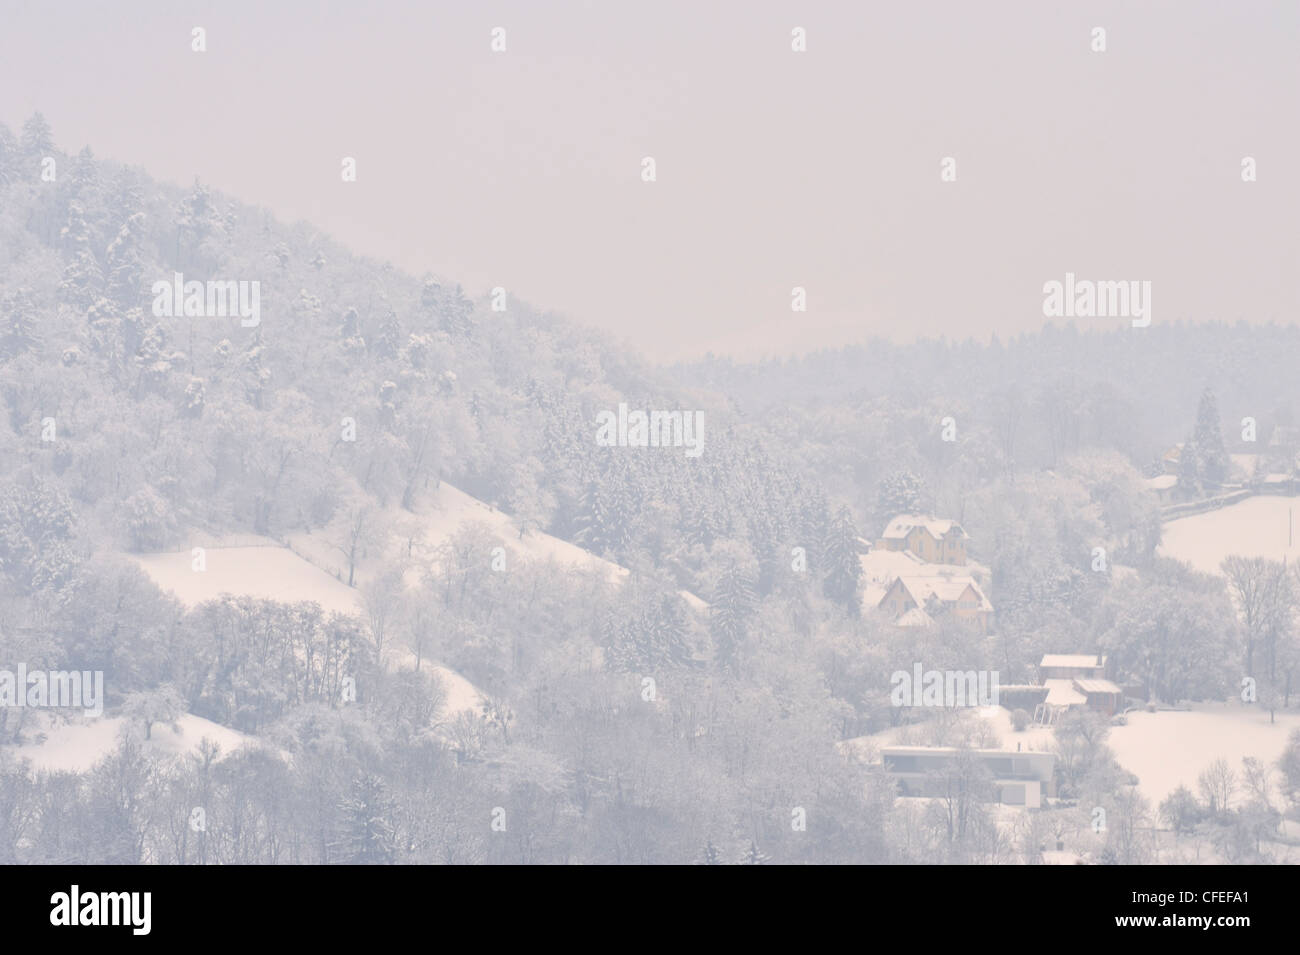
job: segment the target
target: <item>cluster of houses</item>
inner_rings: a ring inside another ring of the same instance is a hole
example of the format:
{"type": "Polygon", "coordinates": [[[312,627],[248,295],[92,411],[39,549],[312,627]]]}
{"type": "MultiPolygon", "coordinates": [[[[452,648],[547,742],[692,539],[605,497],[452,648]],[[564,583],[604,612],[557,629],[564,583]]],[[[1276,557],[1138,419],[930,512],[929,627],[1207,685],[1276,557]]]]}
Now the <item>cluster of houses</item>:
{"type": "MultiPolygon", "coordinates": [[[[899,626],[931,626],[939,613],[970,622],[986,634],[992,627],[994,609],[980,585],[990,577],[986,569],[967,559],[968,535],[958,522],[926,515],[904,514],[894,517],[874,544],[863,543],[864,607],[882,610],[899,626]]],[[[1050,752],[992,749],[961,750],[939,746],[885,746],[879,753],[884,770],[897,782],[901,796],[934,796],[950,785],[958,757],[976,761],[989,771],[998,803],[1036,809],[1055,794],[1055,756],[1050,752]]],[[[1039,726],[1052,726],[1069,710],[1086,709],[1108,716],[1122,711],[1125,693],[1110,677],[1107,657],[1100,654],[1045,654],[1038,666],[1037,683],[999,687],[999,702],[1006,710],[1025,709],[1039,726]]]]}
{"type": "Polygon", "coordinates": [[[943,612],[972,623],[986,634],[991,628],[994,609],[977,580],[974,566],[968,566],[967,549],[968,535],[957,521],[922,515],[903,514],[892,518],[880,538],[860,556],[864,581],[864,606],[885,611],[899,626],[930,626],[936,613],[943,612]]]}
{"type": "MultiPolygon", "coordinates": [[[[886,746],[879,751],[883,768],[896,782],[901,796],[941,796],[951,785],[959,753],[985,767],[991,776],[996,801],[1011,806],[1040,809],[1044,798],[1055,797],[1055,757],[1051,752],[991,749],[962,750],[939,746],[886,746]]],[[[999,704],[1008,709],[1033,708],[1034,723],[1050,727],[1069,710],[1089,710],[1109,717],[1122,710],[1125,691],[1109,678],[1107,656],[1099,654],[1044,654],[1038,668],[1038,684],[999,687],[999,704]]]]}
{"type": "Polygon", "coordinates": [[[1000,686],[999,701],[1009,709],[1023,709],[1032,714],[1035,723],[1052,727],[1068,710],[1084,709],[1109,717],[1122,711],[1126,693],[1110,676],[1108,658],[1102,654],[1045,654],[1038,667],[1038,682],[1033,684],[1000,686]]]}
{"type": "MultiPolygon", "coordinates": [[[[1300,428],[1278,424],[1272,430],[1263,450],[1257,453],[1229,453],[1229,465],[1225,489],[1263,486],[1271,493],[1274,489],[1287,490],[1294,482],[1294,477],[1300,470],[1300,428]]],[[[1162,505],[1174,504],[1193,495],[1193,489],[1185,492],[1179,480],[1184,466],[1182,459],[1185,444],[1178,443],[1166,450],[1159,460],[1156,474],[1145,479],[1145,487],[1155,495],[1162,505]]]]}

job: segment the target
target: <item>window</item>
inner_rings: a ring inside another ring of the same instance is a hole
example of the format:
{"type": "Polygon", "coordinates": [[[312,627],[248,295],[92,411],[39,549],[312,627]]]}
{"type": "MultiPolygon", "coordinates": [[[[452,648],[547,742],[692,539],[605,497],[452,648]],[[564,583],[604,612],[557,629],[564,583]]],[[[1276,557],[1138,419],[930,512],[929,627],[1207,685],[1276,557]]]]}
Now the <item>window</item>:
{"type": "Polygon", "coordinates": [[[890,771],[897,772],[920,772],[924,770],[920,758],[914,755],[893,755],[885,757],[885,768],[890,771]]]}

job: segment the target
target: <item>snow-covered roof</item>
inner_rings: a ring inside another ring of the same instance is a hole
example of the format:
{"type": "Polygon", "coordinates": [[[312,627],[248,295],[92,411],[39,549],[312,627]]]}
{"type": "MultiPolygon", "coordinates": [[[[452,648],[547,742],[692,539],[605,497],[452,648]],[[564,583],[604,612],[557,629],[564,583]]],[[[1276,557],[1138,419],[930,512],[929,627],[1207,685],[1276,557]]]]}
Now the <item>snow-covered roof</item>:
{"type": "Polygon", "coordinates": [[[1073,681],[1077,688],[1084,693],[1095,693],[1118,694],[1122,693],[1121,688],[1111,681],[1103,679],[1077,679],[1073,681]]]}
{"type": "Polygon", "coordinates": [[[976,747],[968,749],[963,747],[935,745],[887,745],[880,748],[881,757],[914,756],[948,756],[968,753],[979,756],[994,757],[1011,757],[1025,760],[1039,767],[1049,767],[1054,764],[1057,758],[1055,753],[1047,751],[976,747]]]}
{"type": "Polygon", "coordinates": [[[1087,697],[1076,689],[1073,681],[1066,679],[1050,679],[1043,681],[1048,690],[1044,702],[1050,705],[1061,706],[1081,705],[1087,703],[1087,697]]]}
{"type": "Polygon", "coordinates": [[[1094,668],[1105,665],[1106,658],[1103,654],[1099,663],[1097,654],[1045,654],[1040,663],[1040,667],[1089,668],[1094,668]]]}
{"type": "Polygon", "coordinates": [[[992,611],[993,607],[975,582],[973,578],[968,576],[902,576],[898,578],[917,604],[923,607],[931,595],[946,603],[956,603],[969,586],[973,591],[980,602],[979,610],[992,611]]]}
{"type": "Polygon", "coordinates": [[[923,627],[932,626],[934,622],[932,618],[921,607],[915,607],[901,615],[895,622],[898,626],[909,627],[923,627]]]}
{"type": "Polygon", "coordinates": [[[867,554],[859,554],[859,561],[862,569],[863,601],[864,608],[877,608],[895,581],[901,577],[957,577],[977,579],[988,579],[988,569],[972,561],[962,565],[934,564],[926,562],[909,551],[878,548],[867,554]]]}
{"type": "Polygon", "coordinates": [[[894,580],[901,576],[926,574],[929,568],[942,566],[927,564],[910,552],[905,550],[893,551],[885,549],[876,549],[869,553],[859,556],[864,593],[864,601],[877,606],[894,580]]]}
{"type": "Polygon", "coordinates": [[[1162,490],[1169,489],[1177,485],[1178,480],[1178,476],[1173,474],[1166,474],[1151,478],[1145,481],[1146,486],[1154,490],[1162,490]]]}
{"type": "Polygon", "coordinates": [[[958,537],[964,538],[968,536],[958,523],[952,520],[919,515],[903,514],[895,517],[890,521],[883,535],[883,539],[901,539],[907,537],[914,527],[923,527],[936,539],[942,538],[955,528],[958,537]]]}

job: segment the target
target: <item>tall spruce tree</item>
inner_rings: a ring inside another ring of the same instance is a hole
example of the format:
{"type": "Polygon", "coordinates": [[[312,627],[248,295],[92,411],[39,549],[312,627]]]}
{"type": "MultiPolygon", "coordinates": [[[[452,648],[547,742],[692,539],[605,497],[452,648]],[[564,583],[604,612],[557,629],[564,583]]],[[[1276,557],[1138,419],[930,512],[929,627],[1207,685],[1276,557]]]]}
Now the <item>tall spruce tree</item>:
{"type": "Polygon", "coordinates": [[[1229,460],[1224,442],[1217,400],[1212,389],[1207,387],[1201,395],[1198,406],[1196,424],[1192,440],[1197,473],[1204,484],[1220,486],[1227,477],[1229,460]]]}
{"type": "Polygon", "coordinates": [[[756,600],[751,583],[738,563],[734,560],[728,562],[720,575],[711,604],[710,630],[714,645],[715,662],[724,667],[732,667],[737,663],[747,630],[748,621],[755,608],[756,600]]]}
{"type": "Polygon", "coordinates": [[[106,255],[109,298],[123,309],[128,309],[141,306],[144,296],[142,247],[145,236],[145,215],[138,212],[128,217],[109,246],[106,255]]]}
{"type": "Polygon", "coordinates": [[[341,860],[349,864],[391,864],[396,858],[396,842],[392,820],[393,804],[383,778],[367,772],[354,781],[340,808],[340,838],[336,845],[341,855],[341,860]]]}
{"type": "Polygon", "coordinates": [[[71,258],[64,270],[60,286],[60,297],[81,309],[87,309],[103,292],[103,273],[91,247],[91,236],[80,201],[74,200],[69,203],[67,225],[61,230],[60,239],[66,253],[71,258]]]}
{"type": "Polygon", "coordinates": [[[42,113],[36,111],[24,124],[22,130],[22,151],[29,157],[41,157],[51,154],[55,149],[51,128],[42,113]]]}
{"type": "Polygon", "coordinates": [[[861,596],[860,592],[861,568],[858,552],[858,533],[850,511],[842,505],[831,524],[823,550],[826,572],[823,588],[826,596],[846,609],[852,617],[859,613],[861,596]]]}

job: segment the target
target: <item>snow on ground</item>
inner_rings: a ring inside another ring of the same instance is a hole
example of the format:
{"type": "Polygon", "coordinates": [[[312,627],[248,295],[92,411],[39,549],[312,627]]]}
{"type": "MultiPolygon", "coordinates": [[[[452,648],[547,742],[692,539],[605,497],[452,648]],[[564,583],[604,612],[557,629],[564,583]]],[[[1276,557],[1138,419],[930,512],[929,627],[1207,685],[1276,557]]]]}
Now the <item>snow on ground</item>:
{"type": "Polygon", "coordinates": [[[991,725],[1000,736],[1002,749],[1038,752],[1050,752],[1055,750],[1054,728],[1031,722],[1024,731],[1014,731],[1011,711],[1001,706],[989,706],[978,709],[979,715],[991,725]]]}
{"type": "Polygon", "coordinates": [[[1217,573],[1224,558],[1233,555],[1265,557],[1281,561],[1285,556],[1290,564],[1300,558],[1300,499],[1280,496],[1254,496],[1227,507],[1169,521],[1163,525],[1160,554],[1185,561],[1202,572],[1217,573]]]}
{"type": "MultiPolygon", "coordinates": [[[[288,602],[315,601],[327,610],[348,614],[361,613],[359,593],[290,550],[268,541],[265,545],[206,549],[206,571],[193,571],[191,552],[131,555],[159,586],[173,593],[190,608],[225,593],[260,597],[288,602]]],[[[455,671],[426,661],[443,680],[449,698],[442,717],[449,718],[462,709],[477,709],[480,701],[479,693],[467,679],[455,671]]],[[[408,661],[414,666],[413,653],[408,661]]]]}
{"type": "MultiPolygon", "coordinates": [[[[1215,760],[1223,757],[1240,778],[1243,757],[1253,757],[1273,766],[1283,751],[1290,733],[1300,727],[1300,714],[1279,712],[1273,725],[1266,710],[1234,704],[1198,704],[1189,710],[1127,713],[1127,725],[1112,725],[1107,740],[1121,766],[1138,777],[1138,788],[1155,809],[1180,784],[1197,793],[1197,777],[1215,760]]],[[[897,745],[933,745],[934,724],[928,721],[889,729],[840,743],[842,752],[870,762],[878,759],[879,748],[897,745]]],[[[999,733],[1002,749],[1047,753],[1054,750],[1054,729],[1032,724],[1023,732],[1013,731],[1010,714],[1004,707],[982,707],[974,711],[999,733]]]]}
{"type": "MultiPolygon", "coordinates": [[[[417,501],[414,513],[391,508],[382,514],[390,532],[390,541],[385,551],[370,549],[358,563],[354,581],[359,585],[372,578],[384,564],[384,558],[406,558],[408,539],[411,543],[410,560],[413,565],[428,566],[436,561],[439,548],[467,525],[478,524],[497,537],[513,558],[544,561],[551,559],[562,565],[597,570],[616,583],[628,574],[626,569],[596,556],[577,546],[535,529],[521,537],[512,517],[463,492],[444,481],[417,501]]],[[[344,555],[333,543],[340,537],[348,515],[341,514],[331,526],[289,536],[289,544],[293,550],[334,577],[346,580],[349,570],[344,555]]]]}
{"type": "Polygon", "coordinates": [[[1250,755],[1268,764],[1274,764],[1285,747],[1289,733],[1300,726],[1300,714],[1277,714],[1275,724],[1270,724],[1267,710],[1236,704],[1197,704],[1189,711],[1129,712],[1126,725],[1112,727],[1107,741],[1122,767],[1139,777],[1139,789],[1155,809],[1180,783],[1196,794],[1198,776],[1216,759],[1222,757],[1240,777],[1242,759],[1250,755]]]}
{"type": "Polygon", "coordinates": [[[328,611],[355,613],[359,609],[357,592],[284,547],[267,540],[260,546],[210,547],[205,549],[206,570],[193,570],[191,551],[131,555],[159,586],[174,593],[186,606],[194,606],[204,601],[214,599],[222,593],[260,597],[283,602],[315,601],[328,611]]]}
{"type": "MultiPolygon", "coordinates": [[[[610,582],[617,584],[630,574],[626,568],[598,556],[578,546],[538,530],[530,530],[521,537],[515,519],[445,482],[417,504],[415,520],[421,539],[413,549],[413,555],[428,562],[435,561],[438,548],[466,525],[476,523],[486,526],[515,557],[533,561],[553,561],[561,565],[599,572],[610,582]]],[[[679,592],[687,604],[697,612],[707,611],[709,605],[696,595],[684,590],[679,592]]]]}
{"type": "MultiPolygon", "coordinates": [[[[877,761],[880,748],[893,746],[953,745],[951,739],[944,743],[936,742],[935,734],[939,731],[939,723],[925,718],[918,722],[892,727],[869,735],[847,740],[840,744],[841,751],[852,757],[869,762],[877,761]]],[[[1031,723],[1024,731],[1016,732],[1013,728],[1010,711],[1001,706],[972,707],[969,714],[984,721],[1000,740],[999,744],[980,748],[999,748],[1010,751],[1049,752],[1054,748],[1053,728],[1031,723]]]]}
{"type": "MultiPolygon", "coordinates": [[[[44,740],[12,748],[10,752],[19,759],[29,760],[34,770],[85,772],[117,748],[119,737],[127,722],[127,717],[79,718],[69,722],[49,723],[43,731],[44,740]]],[[[197,752],[200,743],[205,737],[220,745],[222,758],[248,745],[256,745],[255,741],[239,732],[194,715],[184,714],[176,723],[178,731],[169,726],[156,724],[152,729],[151,739],[144,742],[146,750],[157,757],[171,757],[197,752]]]]}
{"type": "MultiPolygon", "coordinates": [[[[449,721],[460,712],[465,710],[478,711],[482,704],[483,696],[471,682],[459,673],[444,666],[434,664],[426,658],[420,661],[421,672],[432,672],[440,678],[446,695],[445,707],[441,714],[441,718],[444,722],[449,721]]],[[[401,648],[401,665],[415,669],[417,662],[417,654],[408,648],[401,648]]]]}
{"type": "Polygon", "coordinates": [[[421,503],[416,516],[425,544],[426,554],[431,558],[438,547],[466,524],[476,522],[486,525],[516,555],[531,560],[553,560],[560,564],[598,570],[612,583],[620,582],[628,573],[626,569],[592,554],[582,548],[540,531],[531,530],[521,538],[512,517],[443,482],[437,491],[421,503]]]}
{"type": "MultiPolygon", "coordinates": [[[[383,558],[407,559],[408,540],[410,544],[408,581],[413,583],[419,578],[416,569],[437,563],[439,549],[465,527],[475,524],[482,526],[506,548],[512,560],[553,561],[562,566],[595,571],[614,584],[628,577],[629,570],[540,530],[530,529],[522,538],[513,517],[444,482],[417,500],[414,513],[391,509],[383,516],[390,527],[391,537],[387,552],[369,552],[357,563],[354,580],[358,586],[371,579],[384,564],[383,558]]],[[[348,576],[347,560],[333,542],[341,536],[341,524],[348,515],[340,515],[334,526],[289,536],[289,547],[334,578],[345,581],[348,576]]],[[[700,597],[682,590],[680,595],[696,612],[705,612],[709,606],[700,597]]]]}
{"type": "MultiPolygon", "coordinates": [[[[287,602],[313,600],[327,610],[356,615],[362,609],[360,592],[347,584],[348,564],[335,542],[341,539],[346,514],[341,514],[333,526],[290,536],[286,547],[271,539],[253,535],[195,538],[195,546],[205,546],[206,571],[193,571],[191,551],[130,555],[159,586],[174,593],[188,607],[227,593],[253,596],[287,602]]],[[[444,482],[418,502],[414,514],[391,509],[382,516],[391,530],[386,550],[371,548],[357,564],[354,580],[358,587],[372,578],[388,557],[406,558],[410,540],[409,568],[435,563],[439,548],[464,527],[478,523],[498,538],[514,559],[544,561],[596,571],[614,584],[628,577],[627,569],[544,532],[531,530],[521,538],[513,518],[444,482]]],[[[477,689],[461,674],[426,660],[422,666],[431,667],[442,679],[447,692],[446,721],[462,710],[477,710],[483,698],[477,689]]],[[[709,605],[696,595],[681,590],[682,599],[696,612],[706,613],[709,605]]],[[[402,652],[401,664],[415,666],[414,652],[402,652]]],[[[411,582],[419,578],[412,572],[407,575],[411,582]]]]}

